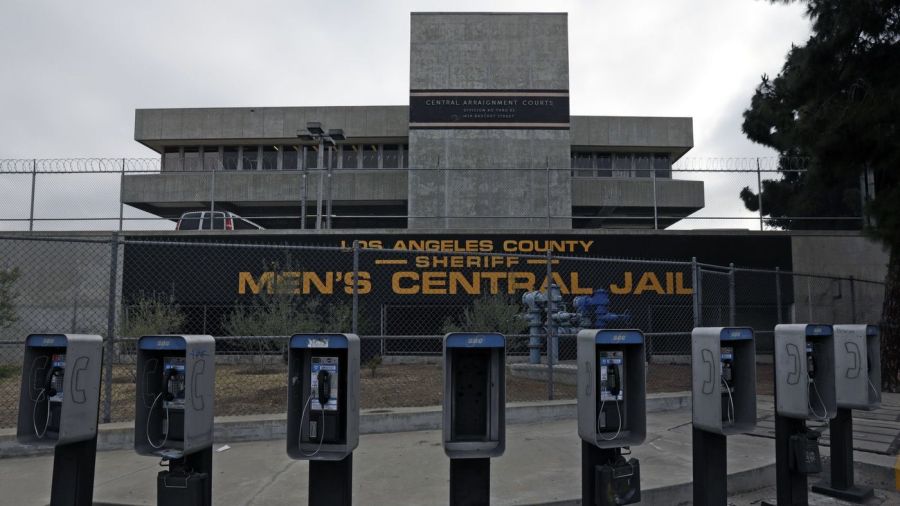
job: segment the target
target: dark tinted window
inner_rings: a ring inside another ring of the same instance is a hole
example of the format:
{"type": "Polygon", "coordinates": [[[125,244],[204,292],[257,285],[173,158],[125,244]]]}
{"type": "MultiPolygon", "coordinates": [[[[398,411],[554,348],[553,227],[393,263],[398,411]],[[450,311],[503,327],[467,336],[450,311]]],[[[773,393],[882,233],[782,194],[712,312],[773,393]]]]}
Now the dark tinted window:
{"type": "Polygon", "coordinates": [[[179,223],[178,230],[198,230],[200,223],[200,213],[185,213],[182,217],[179,223]]]}
{"type": "Polygon", "coordinates": [[[262,170],[277,170],[277,164],[279,149],[277,146],[267,145],[262,147],[262,170]]]}
{"type": "Polygon", "coordinates": [[[223,166],[224,170],[237,170],[238,164],[238,147],[234,146],[225,146],[223,153],[223,166]]]}
{"type": "Polygon", "coordinates": [[[311,169],[318,168],[318,146],[306,146],[305,152],[304,167],[311,169]]]}
{"type": "Polygon", "coordinates": [[[378,145],[374,144],[368,144],[362,146],[362,168],[372,169],[373,168],[378,168],[378,145]]]}
{"type": "Polygon", "coordinates": [[[382,157],[383,161],[383,168],[398,168],[400,163],[400,149],[398,145],[383,145],[383,153],[382,157]]]}
{"type": "Polygon", "coordinates": [[[597,169],[597,175],[600,177],[612,177],[612,159],[610,153],[596,153],[595,165],[597,169]]]}
{"type": "Polygon", "coordinates": [[[286,145],[288,146],[282,146],[282,170],[294,170],[298,169],[299,154],[298,150],[303,149],[299,146],[286,145]]]}
{"type": "Polygon", "coordinates": [[[258,170],[258,146],[244,146],[242,149],[242,170],[258,170]]]}
{"type": "Polygon", "coordinates": [[[184,147],[184,171],[197,171],[201,170],[201,166],[200,151],[198,147],[184,147]]]}
{"type": "Polygon", "coordinates": [[[359,150],[360,146],[356,145],[342,145],[342,168],[358,168],[358,162],[359,150]]]}
{"type": "Polygon", "coordinates": [[[653,164],[655,172],[655,176],[659,178],[671,178],[671,165],[670,158],[668,154],[655,154],[653,160],[653,164]]]}

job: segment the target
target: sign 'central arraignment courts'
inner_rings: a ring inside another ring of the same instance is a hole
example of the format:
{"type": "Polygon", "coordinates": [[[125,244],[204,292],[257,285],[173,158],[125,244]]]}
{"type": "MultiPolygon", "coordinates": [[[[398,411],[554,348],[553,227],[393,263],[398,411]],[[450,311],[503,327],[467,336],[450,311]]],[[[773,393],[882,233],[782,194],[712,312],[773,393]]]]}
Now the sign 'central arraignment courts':
{"type": "Polygon", "coordinates": [[[522,91],[500,90],[410,90],[409,128],[453,129],[458,128],[507,129],[569,129],[569,90],[536,90],[522,91]]]}

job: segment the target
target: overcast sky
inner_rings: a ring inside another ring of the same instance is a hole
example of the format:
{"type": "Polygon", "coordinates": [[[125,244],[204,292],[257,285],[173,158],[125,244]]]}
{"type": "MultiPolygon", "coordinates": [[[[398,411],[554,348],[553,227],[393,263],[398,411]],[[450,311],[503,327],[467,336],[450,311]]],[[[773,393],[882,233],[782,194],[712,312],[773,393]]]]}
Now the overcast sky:
{"type": "MultiPolygon", "coordinates": [[[[777,74],[792,43],[803,44],[810,30],[801,5],[786,6],[758,0],[525,1],[285,1],[111,1],[53,2],[30,0],[2,0],[0,10],[0,158],[153,157],[153,152],[133,141],[134,108],[177,107],[286,106],[408,104],[409,18],[410,11],[560,11],[569,13],[571,112],[578,115],[693,116],[695,147],[688,157],[741,157],[772,156],[772,152],[747,141],[740,131],[741,116],[762,74],[777,74]]],[[[735,191],[717,191],[722,182],[709,180],[706,189],[708,208],[717,207],[717,197],[725,192],[733,205],[735,191]]]]}

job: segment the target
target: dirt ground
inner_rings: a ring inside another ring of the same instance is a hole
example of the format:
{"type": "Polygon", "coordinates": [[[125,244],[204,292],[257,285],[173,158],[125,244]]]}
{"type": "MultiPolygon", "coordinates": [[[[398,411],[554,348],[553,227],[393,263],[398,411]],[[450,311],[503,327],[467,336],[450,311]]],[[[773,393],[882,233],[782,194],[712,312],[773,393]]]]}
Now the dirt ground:
{"type": "MultiPolygon", "coordinates": [[[[279,365],[220,365],[216,369],[216,415],[272,414],[284,412],[286,408],[286,367],[279,365]]],[[[440,364],[392,364],[378,366],[373,375],[370,369],[364,369],[361,374],[361,409],[369,409],[441,405],[442,371],[440,364]]],[[[134,404],[134,382],[132,366],[118,365],[113,368],[111,415],[113,421],[133,420],[134,404]]],[[[647,377],[647,389],[649,393],[686,391],[691,389],[691,372],[690,365],[650,364],[647,377]]],[[[0,378],[0,428],[15,427],[18,409],[19,372],[0,378]]],[[[544,400],[548,398],[547,382],[507,376],[507,400],[511,402],[544,400]]],[[[772,365],[759,365],[757,372],[757,388],[759,394],[772,394],[772,365]]],[[[554,399],[573,399],[575,392],[575,386],[557,383],[554,387],[554,399]]],[[[100,397],[105,398],[103,390],[100,397]]]]}

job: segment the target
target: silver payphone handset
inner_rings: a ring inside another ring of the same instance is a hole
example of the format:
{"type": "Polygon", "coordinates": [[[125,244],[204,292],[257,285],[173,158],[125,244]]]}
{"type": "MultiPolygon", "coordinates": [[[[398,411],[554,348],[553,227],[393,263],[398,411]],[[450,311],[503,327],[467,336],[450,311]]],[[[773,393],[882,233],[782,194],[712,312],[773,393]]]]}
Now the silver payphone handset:
{"type": "Polygon", "coordinates": [[[602,351],[599,356],[600,404],[597,412],[596,431],[598,440],[609,441],[615,440],[620,434],[624,426],[624,418],[621,404],[624,400],[625,395],[623,386],[624,370],[624,351],[602,351]],[[615,422],[616,431],[611,437],[602,436],[601,432],[607,432],[612,428],[615,422]],[[612,423],[611,406],[616,410],[616,421],[612,423]]]}
{"type": "Polygon", "coordinates": [[[810,412],[824,422],[828,422],[828,414],[827,407],[819,391],[815,381],[817,373],[817,362],[815,356],[815,348],[813,343],[809,342],[806,345],[807,372],[810,393],[815,394],[818,404],[821,406],[823,414],[820,416],[813,404],[813,395],[808,395],[808,400],[810,412]]]}
{"type": "Polygon", "coordinates": [[[172,427],[171,418],[171,411],[183,412],[185,397],[185,357],[163,357],[163,369],[162,380],[159,393],[155,396],[148,412],[146,428],[147,441],[153,449],[162,449],[169,440],[172,427]],[[162,421],[162,428],[163,438],[161,442],[155,444],[150,434],[150,423],[155,407],[159,404],[166,414],[162,421]]]}
{"type": "Polygon", "coordinates": [[[723,415],[722,419],[730,424],[734,424],[735,420],[734,387],[734,350],[730,347],[722,347],[720,353],[720,377],[723,385],[722,400],[723,407],[722,411],[723,415]]]}
{"type": "Polygon", "coordinates": [[[300,428],[302,441],[302,432],[305,427],[304,420],[308,420],[308,430],[309,438],[314,440],[318,437],[318,447],[313,453],[307,453],[300,450],[306,457],[314,457],[320,452],[325,439],[326,425],[326,412],[337,413],[339,404],[338,399],[339,358],[335,356],[322,356],[312,355],[310,362],[310,391],[301,413],[300,428]],[[313,420],[311,414],[317,410],[320,415],[318,420],[313,420]]]}
{"type": "Polygon", "coordinates": [[[55,433],[59,431],[60,412],[63,399],[65,364],[65,354],[53,354],[39,391],[35,400],[32,414],[34,434],[39,439],[43,439],[49,430],[55,433]],[[38,407],[42,403],[46,404],[46,412],[43,430],[38,428],[37,418],[38,407]]]}

